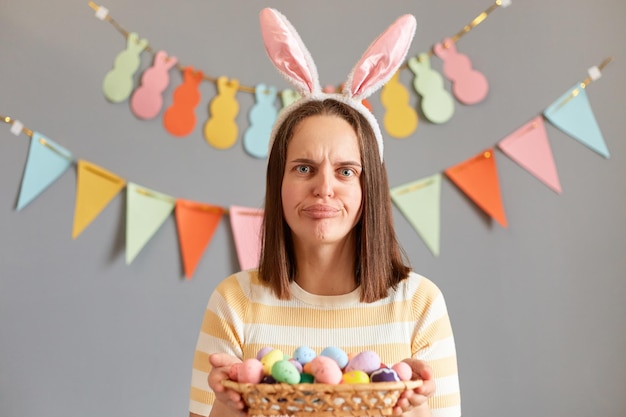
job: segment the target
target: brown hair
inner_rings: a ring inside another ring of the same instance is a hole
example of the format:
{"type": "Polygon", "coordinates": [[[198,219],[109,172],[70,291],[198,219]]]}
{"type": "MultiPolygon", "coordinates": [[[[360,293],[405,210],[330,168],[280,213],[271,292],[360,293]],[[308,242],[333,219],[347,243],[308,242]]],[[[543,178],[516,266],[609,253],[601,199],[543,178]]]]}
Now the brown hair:
{"type": "Polygon", "coordinates": [[[265,211],[262,229],[262,245],[259,268],[259,279],[268,284],[280,299],[290,299],[289,285],[296,273],[296,262],[290,228],[284,219],[281,194],[282,184],[286,162],[287,147],[295,128],[302,120],[314,115],[330,115],[340,117],[353,127],[358,138],[363,168],[361,176],[361,183],[363,200],[361,218],[355,227],[356,245],[355,267],[357,282],[361,287],[361,302],[372,302],[385,297],[389,288],[395,288],[399,282],[407,277],[410,267],[396,237],[393,223],[390,196],[386,170],[381,162],[378,147],[373,130],[364,116],[348,105],[334,99],[326,99],[322,101],[308,101],[289,113],[277,130],[269,156],[266,177],[265,211]]]}

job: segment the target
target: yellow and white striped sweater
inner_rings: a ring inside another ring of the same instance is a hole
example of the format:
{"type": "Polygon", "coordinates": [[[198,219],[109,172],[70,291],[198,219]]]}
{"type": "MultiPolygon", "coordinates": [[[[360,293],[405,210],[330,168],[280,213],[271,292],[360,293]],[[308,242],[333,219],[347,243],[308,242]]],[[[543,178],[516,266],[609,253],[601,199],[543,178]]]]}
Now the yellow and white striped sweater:
{"type": "Polygon", "coordinates": [[[208,358],[209,354],[218,352],[227,353],[243,360],[255,356],[262,347],[271,346],[291,355],[298,346],[308,346],[319,354],[325,347],[336,346],[350,353],[372,350],[378,353],[384,363],[390,366],[406,358],[412,357],[427,361],[435,372],[436,394],[429,402],[434,417],[460,417],[460,396],[454,339],[443,295],[433,282],[413,272],[383,299],[372,303],[359,302],[359,289],[348,294],[337,296],[318,296],[306,292],[294,282],[291,287],[292,300],[278,300],[269,288],[259,281],[256,270],[238,272],[222,281],[210,297],[201,328],[194,357],[190,397],[190,412],[208,417],[215,397],[206,380],[211,367],[208,358]]]}

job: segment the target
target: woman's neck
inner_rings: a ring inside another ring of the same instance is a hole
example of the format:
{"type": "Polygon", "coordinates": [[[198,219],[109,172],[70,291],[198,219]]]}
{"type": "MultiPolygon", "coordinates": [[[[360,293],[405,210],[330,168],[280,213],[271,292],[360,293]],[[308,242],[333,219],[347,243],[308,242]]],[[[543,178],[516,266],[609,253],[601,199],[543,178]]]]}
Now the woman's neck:
{"type": "Polygon", "coordinates": [[[337,245],[316,245],[312,247],[296,244],[295,251],[297,262],[297,268],[295,280],[301,288],[310,293],[318,295],[340,295],[349,293],[357,288],[355,266],[355,246],[351,238],[342,243],[337,245]]]}

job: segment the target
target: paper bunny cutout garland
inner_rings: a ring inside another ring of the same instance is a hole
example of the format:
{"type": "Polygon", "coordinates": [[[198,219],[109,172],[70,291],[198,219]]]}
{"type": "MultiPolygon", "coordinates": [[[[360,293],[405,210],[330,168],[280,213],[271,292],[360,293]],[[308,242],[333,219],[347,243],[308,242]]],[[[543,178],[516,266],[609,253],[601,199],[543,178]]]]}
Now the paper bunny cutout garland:
{"type": "Polygon", "coordinates": [[[274,125],[269,143],[271,149],[277,130],[289,113],[301,105],[309,101],[320,101],[331,98],[349,105],[361,113],[371,125],[377,139],[381,162],[383,161],[383,145],[382,132],[374,115],[361,102],[383,86],[396,72],[405,58],[415,33],[416,23],[414,16],[409,14],[401,16],[380,35],[368,48],[348,76],[341,93],[326,93],[322,91],[316,66],[309,52],[293,26],[280,12],[271,8],[264,8],[260,14],[262,36],[268,56],[278,70],[302,97],[281,111],[274,125]]]}

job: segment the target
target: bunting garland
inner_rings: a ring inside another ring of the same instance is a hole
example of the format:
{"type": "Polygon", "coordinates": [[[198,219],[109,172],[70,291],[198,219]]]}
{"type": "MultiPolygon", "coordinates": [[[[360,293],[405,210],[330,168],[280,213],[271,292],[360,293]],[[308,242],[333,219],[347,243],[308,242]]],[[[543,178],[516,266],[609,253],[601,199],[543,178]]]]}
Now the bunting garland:
{"type": "MultiPolygon", "coordinates": [[[[561,186],[544,124],[544,118],[550,121],[556,127],[606,158],[610,157],[609,152],[592,110],[585,91],[590,82],[599,79],[603,68],[613,60],[610,56],[598,66],[591,67],[588,71],[589,76],[585,80],[569,90],[541,113],[500,141],[494,146],[455,165],[444,170],[443,173],[482,210],[491,218],[506,228],[508,223],[501,197],[500,182],[495,161],[495,149],[499,149],[535,177],[557,193],[562,193],[561,186]]],[[[439,207],[439,174],[435,174],[391,189],[392,200],[436,257],[439,253],[439,217],[431,213],[439,207]],[[427,223],[436,221],[436,225],[427,223]]]]}
{"type": "MultiPolygon", "coordinates": [[[[74,163],[77,167],[76,198],[72,236],[76,239],[123,188],[127,190],[126,227],[126,263],[130,264],[174,211],[185,278],[191,279],[223,216],[229,215],[239,262],[241,269],[254,268],[259,262],[263,209],[234,206],[229,209],[205,203],[176,198],[128,181],[118,175],[87,161],[75,159],[72,153],[41,134],[28,129],[19,121],[7,116],[0,116],[0,120],[10,125],[10,131],[15,135],[26,134],[31,140],[16,209],[21,210],[55,182],[74,163]]],[[[440,172],[391,188],[390,195],[393,202],[417,232],[435,257],[440,254],[440,206],[442,177],[446,177],[488,216],[506,228],[508,224],[501,196],[501,187],[495,160],[496,149],[500,150],[556,193],[562,193],[561,186],[546,132],[544,118],[553,123],[556,127],[608,159],[609,152],[594,116],[585,91],[590,82],[598,79],[601,72],[613,58],[608,58],[599,66],[588,69],[589,77],[556,100],[541,113],[489,148],[440,172]]]]}
{"type": "MultiPolygon", "coordinates": [[[[126,48],[117,55],[112,68],[107,74],[103,83],[103,92],[106,98],[113,103],[120,103],[130,98],[131,112],[140,119],[154,119],[161,111],[163,99],[161,94],[169,84],[169,70],[177,67],[183,78],[183,83],[176,87],[172,96],[173,104],[163,112],[163,124],[166,131],[175,137],[185,137],[193,131],[197,124],[195,109],[201,100],[199,85],[203,80],[216,84],[218,95],[210,100],[209,115],[203,127],[203,135],[208,144],[218,150],[228,149],[235,145],[241,134],[235,121],[240,109],[236,96],[239,91],[254,94],[255,103],[249,111],[249,126],[242,136],[244,149],[251,157],[266,158],[269,135],[278,110],[275,104],[277,98],[281,97],[280,104],[283,108],[297,98],[297,93],[289,89],[278,92],[275,87],[260,83],[253,87],[241,85],[238,80],[226,77],[211,77],[191,66],[184,66],[173,56],[162,50],[154,51],[146,39],[121,27],[110,15],[108,10],[90,0],[89,4],[98,19],[111,23],[126,39],[126,48]],[[133,76],[139,70],[140,54],[144,51],[154,54],[153,65],[143,72],[140,85],[133,91],[133,76]]],[[[411,104],[409,91],[399,80],[399,71],[409,68],[414,75],[413,87],[420,97],[423,115],[432,123],[441,124],[450,120],[454,112],[454,98],[464,105],[474,105],[484,100],[488,92],[487,78],[473,66],[468,56],[457,51],[455,42],[485,20],[489,14],[498,8],[511,6],[511,0],[497,0],[454,35],[434,44],[432,50],[408,59],[398,72],[381,90],[380,97],[384,108],[383,125],[389,135],[397,139],[407,138],[415,132],[419,123],[418,113],[411,104]],[[430,59],[433,55],[443,61],[443,76],[430,66],[430,59]],[[444,77],[452,84],[452,94],[445,89],[444,77]]],[[[342,88],[330,85],[323,89],[327,92],[337,91],[342,88]]],[[[370,103],[364,102],[367,107],[371,109],[370,103]]]]}
{"type": "Polygon", "coordinates": [[[174,211],[185,278],[191,279],[202,256],[223,216],[230,214],[241,270],[257,266],[260,250],[260,230],[263,210],[234,206],[229,209],[205,203],[176,198],[128,181],[114,173],[91,162],[75,159],[72,153],[48,138],[27,128],[19,121],[7,116],[0,116],[0,121],[9,124],[11,132],[15,135],[26,134],[31,140],[16,210],[21,210],[51,185],[72,166],[76,165],[77,181],[72,238],[76,239],[87,228],[122,189],[126,188],[126,263],[130,264],[174,211]]]}

